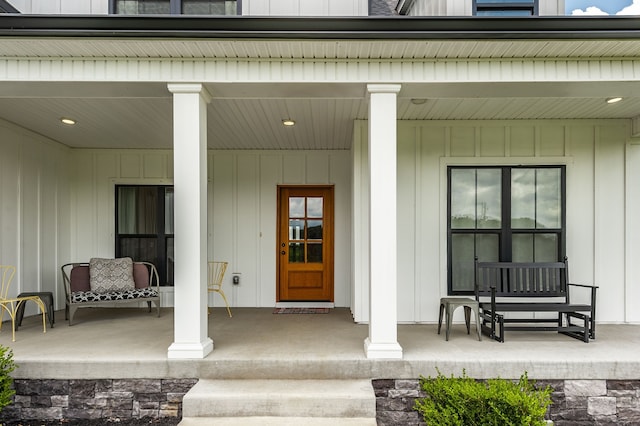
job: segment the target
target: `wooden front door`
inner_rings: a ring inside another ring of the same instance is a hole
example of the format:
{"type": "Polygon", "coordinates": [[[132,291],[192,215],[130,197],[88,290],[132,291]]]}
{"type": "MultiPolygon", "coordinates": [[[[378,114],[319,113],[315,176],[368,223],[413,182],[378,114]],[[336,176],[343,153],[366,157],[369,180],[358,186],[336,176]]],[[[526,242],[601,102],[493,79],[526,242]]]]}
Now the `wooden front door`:
{"type": "Polygon", "coordinates": [[[333,287],[333,239],[334,192],[332,186],[278,186],[278,244],[277,248],[278,268],[278,282],[277,301],[334,302],[333,287]]]}

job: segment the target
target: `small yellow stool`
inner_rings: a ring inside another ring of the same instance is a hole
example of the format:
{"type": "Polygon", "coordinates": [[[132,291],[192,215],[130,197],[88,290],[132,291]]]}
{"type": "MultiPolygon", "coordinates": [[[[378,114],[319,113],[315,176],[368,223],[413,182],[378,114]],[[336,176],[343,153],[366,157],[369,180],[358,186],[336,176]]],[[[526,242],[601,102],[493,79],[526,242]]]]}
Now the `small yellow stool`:
{"type": "Polygon", "coordinates": [[[438,335],[441,331],[443,313],[446,313],[445,338],[448,342],[451,327],[451,323],[454,311],[458,306],[463,306],[465,311],[465,321],[467,330],[467,334],[470,334],[470,317],[472,309],[475,313],[475,318],[478,338],[481,342],[481,326],[479,312],[479,305],[476,300],[468,298],[440,298],[440,307],[438,329],[438,335]]]}

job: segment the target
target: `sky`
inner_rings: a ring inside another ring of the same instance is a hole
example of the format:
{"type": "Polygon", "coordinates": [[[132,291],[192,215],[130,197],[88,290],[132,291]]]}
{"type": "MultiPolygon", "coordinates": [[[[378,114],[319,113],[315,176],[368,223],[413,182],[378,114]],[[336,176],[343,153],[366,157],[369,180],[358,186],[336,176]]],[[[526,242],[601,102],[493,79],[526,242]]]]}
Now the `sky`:
{"type": "Polygon", "coordinates": [[[640,15],[640,0],[565,0],[566,14],[568,15],[640,15]]]}

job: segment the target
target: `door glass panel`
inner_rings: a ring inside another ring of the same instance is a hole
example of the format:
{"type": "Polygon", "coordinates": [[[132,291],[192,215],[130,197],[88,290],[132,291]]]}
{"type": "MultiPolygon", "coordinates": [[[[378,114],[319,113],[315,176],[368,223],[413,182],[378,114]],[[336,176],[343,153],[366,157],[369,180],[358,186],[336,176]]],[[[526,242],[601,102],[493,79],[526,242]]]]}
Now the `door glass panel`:
{"type": "Polygon", "coordinates": [[[323,218],[323,197],[307,197],[307,217],[312,218],[323,218]]]}
{"type": "Polygon", "coordinates": [[[475,227],[475,169],[453,169],[451,172],[451,229],[474,229],[475,227]]]}
{"type": "Polygon", "coordinates": [[[289,219],[289,240],[305,240],[305,230],[304,228],[305,224],[305,220],[293,219],[289,219]]]}
{"type": "Polygon", "coordinates": [[[307,248],[308,252],[307,259],[308,263],[322,263],[322,244],[320,243],[311,243],[307,245],[307,248]]]}
{"type": "Polygon", "coordinates": [[[307,238],[311,240],[321,240],[323,236],[323,220],[308,220],[307,223],[308,223],[307,238]]]}
{"type": "Polygon", "coordinates": [[[305,217],[305,197],[289,197],[289,217],[294,218],[301,218],[305,217]]]}
{"type": "Polygon", "coordinates": [[[477,169],[477,185],[476,189],[477,199],[477,229],[497,229],[501,227],[501,217],[502,209],[501,202],[502,180],[501,176],[502,174],[500,169],[477,169]]]}
{"type": "Polygon", "coordinates": [[[305,256],[304,243],[289,243],[289,263],[305,263],[305,256]]]}

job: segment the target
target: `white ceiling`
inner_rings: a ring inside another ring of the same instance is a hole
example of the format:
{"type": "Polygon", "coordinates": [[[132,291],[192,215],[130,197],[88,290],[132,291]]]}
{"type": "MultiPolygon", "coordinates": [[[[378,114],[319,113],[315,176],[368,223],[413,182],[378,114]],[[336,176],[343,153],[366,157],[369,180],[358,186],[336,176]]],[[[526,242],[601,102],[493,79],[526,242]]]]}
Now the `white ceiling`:
{"type": "MultiPolygon", "coordinates": [[[[0,56],[25,58],[54,57],[113,58],[125,57],[152,58],[204,58],[317,59],[347,60],[364,58],[413,61],[446,59],[491,58],[637,58],[638,44],[635,40],[422,41],[417,40],[379,41],[303,40],[299,41],[177,40],[154,41],[141,39],[87,41],[80,38],[53,40],[32,38],[11,40],[0,39],[0,56]]],[[[172,148],[172,97],[164,83],[49,83],[0,81],[0,117],[71,147],[104,148],[172,148]],[[59,120],[63,115],[77,119],[77,125],[71,127],[61,124],[59,120]]],[[[206,86],[214,98],[208,107],[208,146],[214,149],[350,149],[354,119],[367,119],[368,109],[365,83],[325,84],[294,83],[290,84],[211,83],[206,86]],[[297,123],[294,128],[283,127],[280,121],[292,117],[297,123]]],[[[593,83],[438,83],[404,84],[398,99],[398,118],[404,120],[492,120],[633,118],[640,115],[640,83],[617,81],[593,83]],[[624,96],[623,102],[608,106],[604,100],[610,96],[624,96]],[[411,99],[424,99],[424,103],[417,105],[411,99]]]]}
{"type": "MultiPolygon", "coordinates": [[[[0,83],[0,118],[9,121],[71,147],[102,148],[172,148],[172,98],[165,85],[160,83],[131,84],[123,83],[0,83]],[[62,125],[60,117],[71,117],[78,121],[74,127],[62,125]]],[[[208,146],[213,149],[350,149],[354,119],[367,119],[368,109],[364,84],[298,84],[290,85],[212,84],[207,87],[214,97],[208,108],[208,146]],[[280,123],[283,118],[294,118],[296,126],[287,128],[280,123]]],[[[618,83],[592,84],[473,84],[405,85],[399,95],[398,118],[404,120],[488,120],[633,118],[640,115],[640,84],[618,83]],[[622,102],[610,105],[605,102],[606,96],[624,95],[622,102]],[[424,99],[425,103],[416,105],[410,99],[424,99]]]]}

